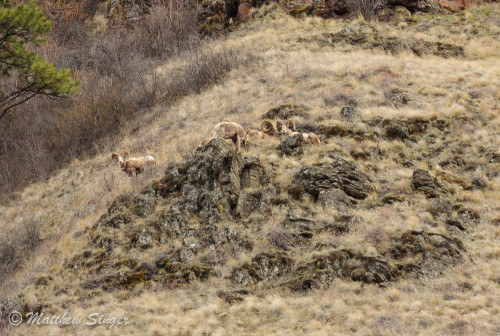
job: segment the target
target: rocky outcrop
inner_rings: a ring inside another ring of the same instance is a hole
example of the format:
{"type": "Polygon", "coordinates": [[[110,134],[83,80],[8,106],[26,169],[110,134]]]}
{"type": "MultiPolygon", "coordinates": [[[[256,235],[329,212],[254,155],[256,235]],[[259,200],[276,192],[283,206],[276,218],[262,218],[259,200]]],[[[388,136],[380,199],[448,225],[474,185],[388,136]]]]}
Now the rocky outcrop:
{"type": "Polygon", "coordinates": [[[394,240],[390,250],[390,254],[394,259],[399,260],[398,268],[407,275],[423,275],[434,276],[441,275],[447,267],[456,265],[462,261],[465,248],[463,244],[460,240],[435,233],[430,233],[423,231],[414,230],[405,232],[398,238],[394,240]]]}
{"type": "Polygon", "coordinates": [[[354,199],[365,199],[373,189],[367,176],[359,172],[355,165],[342,159],[338,159],[331,164],[320,164],[315,166],[302,168],[294,177],[294,183],[300,185],[309,193],[318,199],[321,191],[333,189],[340,189],[346,194],[354,199]]]}
{"type": "Polygon", "coordinates": [[[307,290],[312,289],[327,288],[337,279],[346,279],[368,283],[381,283],[397,279],[398,273],[397,268],[381,256],[372,254],[362,254],[352,250],[342,249],[333,251],[315,257],[310,261],[297,267],[296,274],[294,274],[294,279],[287,284],[292,290],[307,290]]]}

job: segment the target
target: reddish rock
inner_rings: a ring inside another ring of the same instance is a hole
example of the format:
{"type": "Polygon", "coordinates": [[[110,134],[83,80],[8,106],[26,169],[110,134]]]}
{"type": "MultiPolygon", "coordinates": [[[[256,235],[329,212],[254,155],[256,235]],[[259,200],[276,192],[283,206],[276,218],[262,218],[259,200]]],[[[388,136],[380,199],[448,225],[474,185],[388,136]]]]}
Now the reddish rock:
{"type": "Polygon", "coordinates": [[[446,12],[450,12],[452,13],[456,12],[461,11],[468,8],[472,5],[480,4],[484,2],[481,0],[439,0],[439,5],[442,10],[446,12]]]}
{"type": "Polygon", "coordinates": [[[250,3],[246,2],[241,2],[238,8],[238,12],[237,17],[238,21],[242,22],[246,22],[250,21],[252,17],[252,13],[251,12],[252,6],[250,3]]]}

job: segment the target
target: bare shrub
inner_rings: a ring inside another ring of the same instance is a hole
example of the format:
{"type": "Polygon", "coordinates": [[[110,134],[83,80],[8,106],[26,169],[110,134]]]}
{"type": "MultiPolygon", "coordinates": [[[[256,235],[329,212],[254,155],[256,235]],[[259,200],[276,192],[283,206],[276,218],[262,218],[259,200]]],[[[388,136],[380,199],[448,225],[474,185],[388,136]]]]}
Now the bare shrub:
{"type": "Polygon", "coordinates": [[[377,18],[379,13],[387,4],[388,0],[347,0],[347,4],[351,12],[360,13],[366,21],[371,21],[377,18]]]}
{"type": "Polygon", "coordinates": [[[20,266],[26,258],[27,258],[40,247],[42,241],[40,233],[41,223],[39,219],[33,215],[29,215],[19,225],[8,229],[3,229],[0,233],[0,283],[2,283],[9,274],[20,266]]]}
{"type": "Polygon", "coordinates": [[[198,34],[198,25],[196,20],[192,20],[197,16],[198,7],[196,1],[176,0],[170,0],[159,4],[151,10],[151,14],[147,16],[141,24],[140,29],[135,30],[136,34],[144,36],[137,40],[141,42],[141,47],[147,56],[164,59],[178,55],[182,52],[196,48],[200,42],[198,34]]]}
{"type": "Polygon", "coordinates": [[[61,67],[70,68],[82,85],[79,96],[65,101],[40,100],[23,106],[23,111],[0,125],[0,189],[2,198],[7,198],[9,192],[45,175],[77,156],[92,155],[112,142],[119,129],[127,122],[141,115],[148,109],[161,102],[165,107],[188,94],[198,93],[220,81],[230,70],[247,61],[241,57],[242,51],[228,50],[220,46],[208,47],[214,43],[200,38],[195,18],[199,9],[198,1],[165,0],[156,2],[150,10],[151,14],[144,17],[130,29],[124,26],[110,27],[103,33],[95,34],[85,19],[97,6],[95,0],[85,0],[77,16],[59,17],[54,19],[52,32],[47,46],[41,51],[47,59],[61,67]],[[179,58],[179,66],[164,74],[156,73],[157,67],[174,58],[179,58]]]}

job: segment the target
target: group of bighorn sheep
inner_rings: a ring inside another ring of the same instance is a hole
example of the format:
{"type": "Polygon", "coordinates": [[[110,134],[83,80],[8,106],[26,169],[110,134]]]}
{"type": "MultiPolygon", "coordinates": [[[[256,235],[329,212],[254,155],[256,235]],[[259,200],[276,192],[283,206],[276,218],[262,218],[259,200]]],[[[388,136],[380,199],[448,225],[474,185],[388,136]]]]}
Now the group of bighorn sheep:
{"type": "Polygon", "coordinates": [[[119,163],[123,171],[125,171],[130,177],[135,173],[136,176],[144,171],[145,167],[152,166],[156,166],[156,159],[150,155],[141,157],[133,158],[130,157],[130,153],[127,151],[123,151],[119,154],[115,153],[112,154],[112,163],[120,162],[119,163]]]}
{"type": "MultiPolygon", "coordinates": [[[[241,149],[241,144],[246,145],[247,139],[273,139],[282,136],[294,136],[298,134],[302,135],[304,143],[320,146],[320,139],[313,133],[306,133],[296,132],[296,126],[294,121],[290,119],[286,121],[277,121],[275,126],[271,120],[266,120],[262,122],[260,131],[251,129],[245,130],[240,124],[233,122],[220,122],[214,128],[214,132],[213,137],[207,138],[200,143],[199,147],[203,147],[209,143],[212,139],[216,138],[231,139],[239,152],[241,149]]],[[[112,154],[112,163],[119,162],[122,169],[130,176],[137,175],[143,172],[146,166],[156,166],[156,160],[152,155],[135,158],[131,158],[129,151],[124,151],[119,154],[115,153],[112,154]]]]}
{"type": "Polygon", "coordinates": [[[266,120],[262,122],[260,131],[249,129],[245,131],[243,127],[239,124],[234,122],[222,122],[217,124],[214,128],[214,136],[203,140],[198,147],[202,147],[209,143],[212,139],[217,138],[231,139],[236,146],[236,147],[239,152],[241,148],[241,144],[246,145],[246,141],[251,138],[264,139],[271,139],[280,136],[293,136],[297,134],[302,134],[304,143],[316,145],[320,146],[320,139],[313,133],[306,133],[296,132],[296,126],[294,121],[290,119],[284,122],[282,121],[277,121],[275,126],[271,120],[266,120]]]}

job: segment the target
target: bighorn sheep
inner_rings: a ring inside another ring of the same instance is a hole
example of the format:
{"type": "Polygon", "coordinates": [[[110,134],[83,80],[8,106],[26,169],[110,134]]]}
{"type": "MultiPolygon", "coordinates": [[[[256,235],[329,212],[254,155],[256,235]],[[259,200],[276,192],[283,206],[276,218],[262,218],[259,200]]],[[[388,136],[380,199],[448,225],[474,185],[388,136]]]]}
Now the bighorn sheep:
{"type": "Polygon", "coordinates": [[[271,137],[272,137],[277,133],[276,128],[272,123],[271,121],[267,120],[261,123],[261,131],[255,130],[250,130],[250,129],[246,131],[246,138],[256,138],[265,139],[271,137]]]}
{"type": "Polygon", "coordinates": [[[145,166],[156,166],[156,160],[153,156],[149,155],[150,156],[146,156],[137,158],[131,158],[125,161],[122,167],[122,170],[126,172],[129,176],[133,176],[134,171],[136,176],[144,171],[145,166]]]}
{"type": "Polygon", "coordinates": [[[278,134],[281,135],[293,136],[297,134],[302,134],[304,142],[304,143],[316,145],[320,146],[320,141],[318,137],[313,133],[306,133],[296,132],[295,129],[296,129],[294,121],[290,119],[283,123],[282,121],[278,121],[277,124],[278,134]]]}
{"type": "Polygon", "coordinates": [[[113,164],[117,161],[119,162],[121,167],[123,167],[124,163],[127,158],[130,158],[130,154],[127,150],[123,151],[119,154],[115,153],[113,153],[111,157],[112,159],[113,164]]]}
{"type": "Polygon", "coordinates": [[[225,139],[231,139],[236,146],[238,153],[240,150],[241,144],[246,145],[246,133],[244,129],[240,124],[233,122],[222,122],[217,124],[214,128],[214,137],[217,137],[225,139]]]}

